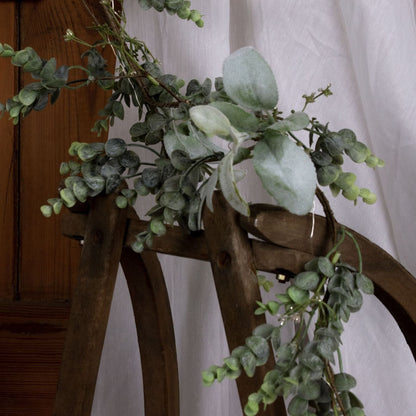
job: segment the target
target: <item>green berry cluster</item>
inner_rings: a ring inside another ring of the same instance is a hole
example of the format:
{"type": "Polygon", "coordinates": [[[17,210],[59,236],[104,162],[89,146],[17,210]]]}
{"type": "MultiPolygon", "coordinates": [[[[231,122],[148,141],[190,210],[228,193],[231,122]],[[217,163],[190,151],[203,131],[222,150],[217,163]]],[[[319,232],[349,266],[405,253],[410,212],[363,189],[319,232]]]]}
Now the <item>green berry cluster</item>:
{"type": "MultiPolygon", "coordinates": [[[[63,204],[69,208],[73,207],[78,201],[82,203],[86,202],[89,197],[93,197],[103,192],[108,194],[116,191],[119,187],[124,179],[122,175],[126,170],[129,174],[133,174],[137,172],[141,166],[141,162],[139,157],[134,151],[128,150],[128,146],[124,140],[119,138],[113,138],[104,143],[91,143],[73,142],[69,149],[69,153],[75,159],[61,163],[60,170],[60,174],[66,177],[64,181],[64,186],[60,191],[60,198],[53,198],[48,200],[48,205],[41,206],[41,211],[46,217],[50,217],[53,213],[58,214],[63,204]]],[[[124,189],[120,192],[129,205],[133,205],[137,196],[136,191],[132,192],[128,189],[124,189]]]]}
{"type": "Polygon", "coordinates": [[[170,15],[176,14],[180,18],[186,20],[190,20],[194,22],[197,26],[202,28],[204,25],[200,12],[194,9],[191,9],[191,2],[186,0],[138,0],[141,7],[145,9],[153,8],[160,12],[166,10],[170,15]]]}
{"type": "Polygon", "coordinates": [[[372,153],[370,149],[363,143],[357,140],[355,133],[351,130],[347,129],[343,129],[336,132],[329,131],[327,127],[313,121],[313,126],[310,131],[311,137],[315,134],[320,135],[311,154],[311,158],[316,168],[318,183],[323,186],[329,186],[334,196],[336,196],[341,192],[346,199],[356,202],[359,197],[367,204],[374,204],[376,201],[376,195],[366,188],[361,188],[356,185],[356,174],[349,172],[343,172],[342,165],[344,162],[344,154],[356,163],[364,163],[371,168],[384,166],[384,162],[372,153]]]}
{"type": "Polygon", "coordinates": [[[29,47],[22,50],[16,51],[9,45],[5,44],[0,44],[0,57],[11,57],[11,63],[18,67],[22,67],[23,71],[31,73],[33,78],[39,81],[28,84],[14,97],[7,100],[6,105],[0,104],[0,112],[7,111],[14,124],[17,124],[20,116],[24,117],[34,110],[39,111],[45,109],[50,97],[51,105],[56,101],[60,93],[60,89],[66,85],[68,78],[68,66],[61,66],[56,69],[56,59],[52,58],[48,60],[42,60],[33,48],[29,47]]]}

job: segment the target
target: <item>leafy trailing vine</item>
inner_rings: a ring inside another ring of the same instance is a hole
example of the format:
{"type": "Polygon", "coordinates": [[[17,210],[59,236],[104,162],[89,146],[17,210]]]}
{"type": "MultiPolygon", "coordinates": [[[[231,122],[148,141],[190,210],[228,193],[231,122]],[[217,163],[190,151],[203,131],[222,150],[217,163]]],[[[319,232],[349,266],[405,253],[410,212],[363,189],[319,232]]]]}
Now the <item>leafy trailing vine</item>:
{"type": "MultiPolygon", "coordinates": [[[[376,196],[369,189],[358,187],[355,173],[342,171],[345,157],[373,168],[385,165],[350,129],[333,130],[305,112],[307,106],[320,97],[332,94],[329,86],[304,97],[304,107],[285,116],[278,110],[278,90],[272,69],[254,48],[241,48],[225,60],[222,77],[200,81],[194,79],[187,83],[172,74],[166,74],[145,44],[127,34],[122,3],[103,0],[101,4],[106,16],[106,23],[101,25],[92,13],[100,40],[91,45],[80,39],[68,28],[64,40],[78,42],[87,49],[82,56],[87,62],[83,65],[58,67],[55,58],[43,59],[30,47],[16,51],[8,44],[0,44],[0,57],[10,58],[12,64],[31,74],[34,80],[0,107],[16,125],[33,110],[40,111],[56,101],[63,89],[76,89],[92,84],[113,92],[92,129],[99,136],[113,124],[115,117],[123,121],[125,107],[136,107],[138,119],[130,128],[128,138],[111,138],[105,143],[73,142],[69,149],[70,160],[61,163],[60,172],[64,179],[64,187],[40,209],[43,215],[49,217],[101,193],[117,193],[116,204],[121,209],[134,205],[137,197],[154,194],[155,205],[148,213],[150,220],[148,230],[138,235],[131,249],[140,252],[151,245],[154,237],[165,234],[167,225],[177,223],[191,231],[201,230],[201,214],[204,204],[212,211],[212,195],[219,188],[231,206],[242,215],[250,215],[250,207],[240,193],[237,184],[245,173],[236,166],[245,160],[251,162],[264,187],[273,197],[278,205],[300,216],[311,211],[316,192],[322,199],[322,193],[317,186],[328,186],[335,197],[339,194],[356,203],[359,199],[368,204],[376,203],[376,196]],[[104,47],[111,47],[120,65],[114,74],[110,73],[101,52],[104,47]],[[144,163],[136,150],[148,152],[154,161],[144,163]],[[83,79],[70,79],[74,68],[86,73],[83,79]],[[131,187],[120,187],[128,179],[131,187]],[[308,142],[301,140],[306,134],[308,142]]],[[[244,410],[248,416],[257,414],[261,405],[273,403],[278,396],[290,397],[288,411],[291,416],[330,415],[364,416],[363,405],[351,391],[356,383],[354,377],[343,371],[340,348],[343,325],[362,306],[363,294],[373,294],[372,282],[362,273],[361,256],[358,269],[343,263],[339,249],[344,239],[354,237],[343,229],[334,247],[325,257],[318,257],[307,263],[303,272],[295,276],[285,293],[276,295],[276,299],[267,303],[258,302],[256,314],[270,314],[279,317],[279,325],[264,324],[255,329],[244,345],[234,349],[221,366],[213,366],[203,372],[203,382],[208,385],[226,378],[236,379],[243,371],[251,377],[257,367],[264,365],[272,353],[276,359],[275,369],[267,373],[258,391],[250,395],[244,410]],[[297,331],[289,342],[282,342],[279,331],[289,322],[296,322],[297,331]],[[314,318],[313,338],[308,339],[314,318]],[[338,370],[334,370],[337,355],[338,370]]],[[[145,9],[153,8],[195,22],[198,27],[204,26],[201,14],[192,8],[188,0],[139,0],[138,4],[145,9]]],[[[272,286],[263,276],[258,281],[268,291],[272,286]]]]}

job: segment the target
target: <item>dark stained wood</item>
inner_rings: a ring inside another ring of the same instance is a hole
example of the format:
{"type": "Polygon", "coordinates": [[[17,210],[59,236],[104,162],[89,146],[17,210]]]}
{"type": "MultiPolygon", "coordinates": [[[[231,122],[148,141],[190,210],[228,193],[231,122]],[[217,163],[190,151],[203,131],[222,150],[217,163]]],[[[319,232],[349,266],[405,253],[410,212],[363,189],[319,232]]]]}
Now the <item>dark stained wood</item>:
{"type": "MultiPolygon", "coordinates": [[[[206,209],[203,218],[205,230],[205,237],[207,241],[213,274],[228,343],[230,351],[240,345],[244,345],[245,339],[259,325],[266,322],[263,315],[255,315],[256,301],[261,299],[254,260],[247,233],[240,228],[238,214],[230,207],[222,195],[217,192],[213,199],[214,213],[206,209]]],[[[273,368],[274,362],[272,356],[267,364],[257,369],[253,377],[249,378],[242,374],[237,380],[237,385],[242,406],[243,408],[250,394],[259,390],[266,372],[273,368]]],[[[268,406],[265,411],[259,413],[265,415],[287,415],[282,401],[279,400],[273,404],[268,406]]]]}
{"type": "MultiPolygon", "coordinates": [[[[206,210],[204,217],[205,231],[195,234],[187,234],[178,227],[170,227],[166,235],[160,239],[156,239],[153,247],[145,252],[158,251],[168,254],[211,261],[215,281],[230,349],[242,344],[253,328],[262,322],[253,313],[256,300],[260,299],[255,270],[300,272],[306,262],[316,255],[323,255],[331,248],[326,219],[315,214],[315,227],[311,238],[312,216],[299,217],[273,206],[265,205],[255,205],[251,207],[252,216],[248,218],[240,216],[232,210],[221,196],[217,195],[214,200],[215,209],[214,214],[206,210]],[[247,232],[258,238],[266,241],[248,238],[247,232]],[[235,303],[230,302],[231,298],[237,299],[235,303]]],[[[413,353],[416,358],[416,309],[413,304],[416,294],[416,280],[401,265],[382,249],[354,231],[348,229],[359,243],[364,260],[364,273],[372,279],[376,288],[376,296],[381,300],[397,321],[413,353]]],[[[62,219],[62,229],[64,234],[73,238],[81,238],[85,233],[86,215],[71,213],[62,219]]],[[[128,215],[128,224],[125,241],[126,246],[134,241],[135,234],[146,229],[149,224],[145,221],[138,220],[134,212],[130,211],[128,215]]],[[[239,378],[239,386],[240,398],[243,405],[248,394],[257,390],[262,379],[261,368],[253,379],[239,378]]],[[[345,262],[357,265],[357,252],[352,240],[347,237],[340,249],[345,262]]],[[[283,408],[272,414],[286,414],[283,408]]]]}
{"type": "Polygon", "coordinates": [[[78,280],[71,308],[71,312],[54,411],[54,416],[85,416],[90,415],[103,344],[108,320],[115,281],[120,260],[126,222],[126,211],[117,208],[114,201],[115,195],[105,197],[96,197],[91,203],[81,258],[78,280]]]}
{"type": "MultiPolygon", "coordinates": [[[[77,274],[80,254],[80,249],[78,243],[61,238],[59,219],[54,217],[47,220],[40,215],[39,207],[49,198],[57,195],[57,185],[60,181],[59,168],[60,162],[69,159],[67,151],[71,141],[105,141],[105,136],[98,139],[90,130],[98,116],[99,109],[103,108],[109,93],[92,85],[76,91],[62,91],[58,102],[41,112],[33,112],[20,123],[20,168],[20,225],[21,229],[20,260],[20,298],[26,300],[61,300],[70,299],[77,274]]],[[[22,48],[32,46],[42,58],[56,57],[58,66],[64,64],[73,65],[79,63],[80,55],[87,49],[76,44],[64,42],[63,36],[67,28],[71,28],[77,36],[91,43],[98,39],[95,32],[86,28],[93,25],[93,19],[85,10],[81,0],[43,0],[20,2],[21,12],[20,39],[22,48]]],[[[23,74],[23,83],[33,82],[29,74],[23,74]]],[[[114,67],[114,59],[108,49],[109,66],[114,67]]],[[[72,77],[85,78],[84,72],[79,72],[72,77]]],[[[96,8],[100,8],[99,1],[91,2],[96,8]]]]}
{"type": "MultiPolygon", "coordinates": [[[[163,236],[154,238],[152,246],[146,250],[180,257],[189,258],[206,261],[210,260],[204,232],[190,233],[177,226],[167,226],[167,233],[163,236]]],[[[311,254],[306,253],[278,246],[258,240],[250,239],[250,243],[252,247],[254,256],[255,266],[257,270],[269,272],[278,272],[286,270],[297,273],[303,270],[303,265],[312,258],[311,254]]],[[[61,233],[67,237],[79,240],[83,239],[87,221],[87,215],[84,213],[71,213],[63,214],[61,222],[61,233]]],[[[126,233],[125,246],[131,245],[135,240],[135,236],[139,233],[147,230],[149,222],[138,219],[134,211],[129,210],[128,217],[129,219],[126,233]]]]}
{"type": "MultiPolygon", "coordinates": [[[[0,264],[1,268],[0,287],[0,300],[12,300],[17,292],[17,241],[16,237],[17,221],[16,211],[17,191],[17,175],[19,167],[16,158],[15,137],[16,129],[6,115],[0,119],[0,234],[0,264]]],[[[0,42],[15,46],[17,42],[16,29],[16,1],[0,2],[0,42]]],[[[7,99],[13,96],[17,85],[17,73],[10,64],[10,59],[1,57],[0,62],[0,102],[5,104],[7,99]]]]}
{"type": "MultiPolygon", "coordinates": [[[[404,267],[385,251],[355,231],[347,229],[353,234],[359,245],[364,259],[363,271],[374,283],[376,287],[376,294],[397,321],[415,357],[416,357],[416,309],[415,305],[416,291],[416,280],[404,267]]],[[[330,248],[330,241],[327,237],[326,219],[321,216],[315,215],[315,224],[313,238],[309,238],[312,221],[311,215],[300,217],[278,208],[264,205],[253,205],[251,209],[252,215],[248,218],[241,217],[240,221],[244,229],[256,236],[281,246],[315,255],[326,253],[330,248]]],[[[357,252],[353,242],[350,238],[346,237],[345,241],[340,248],[344,262],[358,266],[357,252]]]]}
{"type": "Polygon", "coordinates": [[[132,302],[135,319],[140,350],[143,380],[145,415],[150,416],[179,416],[179,384],[177,358],[173,324],[168,295],[162,270],[156,253],[149,251],[140,255],[125,247],[122,253],[121,262],[126,278],[132,302]]]}
{"type": "Polygon", "coordinates": [[[65,337],[69,312],[69,304],[42,305],[11,302],[0,304],[0,415],[15,416],[27,415],[40,416],[51,415],[52,411],[65,337]]]}

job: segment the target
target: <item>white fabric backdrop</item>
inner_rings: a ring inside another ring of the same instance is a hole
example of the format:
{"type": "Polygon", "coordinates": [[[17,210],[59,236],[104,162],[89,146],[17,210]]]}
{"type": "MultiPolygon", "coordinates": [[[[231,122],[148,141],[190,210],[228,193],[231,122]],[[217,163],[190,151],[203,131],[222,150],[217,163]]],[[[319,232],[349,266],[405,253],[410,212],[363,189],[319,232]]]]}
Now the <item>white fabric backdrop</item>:
{"type": "MultiPolygon", "coordinates": [[[[416,200],[414,181],[416,174],[416,46],[415,5],[412,0],[314,0],[194,0],[192,6],[204,13],[205,27],[201,30],[191,23],[154,12],[143,12],[136,7],[136,0],[125,0],[130,33],[143,40],[162,62],[166,72],[177,74],[186,80],[220,76],[223,60],[235,49],[248,45],[256,47],[271,65],[276,76],[280,91],[279,110],[301,109],[303,101],[301,96],[332,83],[333,96],[321,100],[309,108],[309,113],[322,121],[330,121],[334,129],[349,127],[380,157],[386,161],[386,168],[377,170],[352,166],[359,174],[359,185],[369,187],[380,197],[375,207],[361,204],[355,208],[348,200],[329,198],[339,221],[355,229],[388,251],[416,276],[416,228],[413,216],[416,200]]],[[[228,381],[206,388],[202,386],[200,372],[212,364],[219,363],[228,353],[218,305],[208,264],[176,259],[166,256],[161,259],[166,278],[174,316],[181,383],[181,415],[186,416],[232,416],[241,414],[234,383],[228,381]]],[[[343,338],[344,369],[358,378],[358,385],[355,391],[365,404],[367,416],[409,415],[414,407],[414,397],[416,390],[416,366],[402,335],[393,320],[376,299],[367,297],[362,312],[352,316],[343,338]]],[[[116,287],[95,396],[93,414],[97,416],[124,416],[143,415],[139,356],[132,312],[124,279],[120,272],[116,287]]],[[[272,202],[269,196],[258,186],[255,176],[250,174],[242,189],[248,201],[272,202]]],[[[113,127],[109,137],[127,137],[130,123],[113,127]]],[[[138,210],[143,213],[152,203],[147,202],[138,210]]]]}

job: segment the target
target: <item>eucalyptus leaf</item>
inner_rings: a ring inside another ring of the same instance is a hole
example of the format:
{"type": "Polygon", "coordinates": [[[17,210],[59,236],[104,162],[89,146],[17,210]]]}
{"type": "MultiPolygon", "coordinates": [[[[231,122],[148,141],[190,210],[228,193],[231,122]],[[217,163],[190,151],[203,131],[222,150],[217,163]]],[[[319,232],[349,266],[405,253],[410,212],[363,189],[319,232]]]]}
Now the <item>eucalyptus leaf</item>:
{"type": "Polygon", "coordinates": [[[255,355],[257,359],[257,365],[263,365],[267,362],[269,355],[269,346],[267,341],[262,337],[257,335],[253,335],[253,336],[246,338],[245,343],[255,355]]]}
{"type": "Polygon", "coordinates": [[[288,288],[287,293],[289,296],[295,303],[300,305],[303,304],[309,300],[309,294],[307,290],[301,289],[296,286],[292,286],[288,288]]]}
{"type": "Polygon", "coordinates": [[[286,136],[275,133],[267,135],[264,139],[258,142],[254,148],[253,165],[265,188],[273,197],[277,202],[281,206],[293,213],[299,215],[305,215],[312,209],[316,186],[316,175],[314,166],[310,159],[305,152],[286,136]]]}
{"type": "Polygon", "coordinates": [[[28,106],[34,103],[34,102],[38,96],[37,92],[32,90],[29,90],[24,88],[24,89],[21,90],[18,95],[20,101],[23,105],[28,106]]]}
{"type": "Polygon", "coordinates": [[[275,328],[274,325],[266,323],[264,324],[262,324],[255,328],[253,332],[253,335],[262,337],[263,338],[269,338],[275,328]]]}
{"type": "Polygon", "coordinates": [[[242,354],[240,358],[240,361],[242,366],[248,377],[253,377],[254,375],[255,370],[256,366],[256,357],[252,351],[248,350],[242,354]]]}
{"type": "Polygon", "coordinates": [[[123,139],[117,138],[110,138],[105,144],[105,151],[108,156],[113,157],[118,157],[124,154],[124,153],[127,149],[127,145],[125,141],[123,139]]]}
{"type": "Polygon", "coordinates": [[[44,65],[39,75],[42,80],[47,82],[48,81],[52,78],[56,70],[56,59],[54,58],[50,58],[44,65]]]}
{"type": "Polygon", "coordinates": [[[300,384],[298,388],[298,395],[302,398],[308,400],[316,400],[320,395],[320,386],[319,382],[315,381],[308,381],[310,382],[300,384]]]}
{"type": "Polygon", "coordinates": [[[308,401],[301,397],[297,395],[297,396],[293,397],[289,404],[288,408],[288,412],[290,416],[305,416],[306,413],[308,409],[308,401]]]}
{"type": "Polygon", "coordinates": [[[334,379],[334,383],[337,390],[341,392],[343,391],[347,391],[355,387],[357,383],[356,382],[355,378],[349,374],[345,373],[338,373],[340,374],[335,374],[334,379]]]}
{"type": "Polygon", "coordinates": [[[299,273],[294,279],[293,284],[297,287],[301,289],[308,290],[315,290],[318,286],[321,280],[321,278],[319,274],[313,271],[304,271],[306,272],[299,273]]]}
{"type": "Polygon", "coordinates": [[[278,91],[275,79],[272,70],[262,56],[253,47],[244,47],[231,54],[225,61],[223,67],[223,80],[224,88],[228,96],[234,101],[244,107],[255,111],[270,110],[276,106],[278,99],[278,91]]]}
{"type": "Polygon", "coordinates": [[[355,276],[355,281],[358,288],[366,294],[374,294],[374,286],[372,281],[362,273],[356,273],[355,276]]]}

